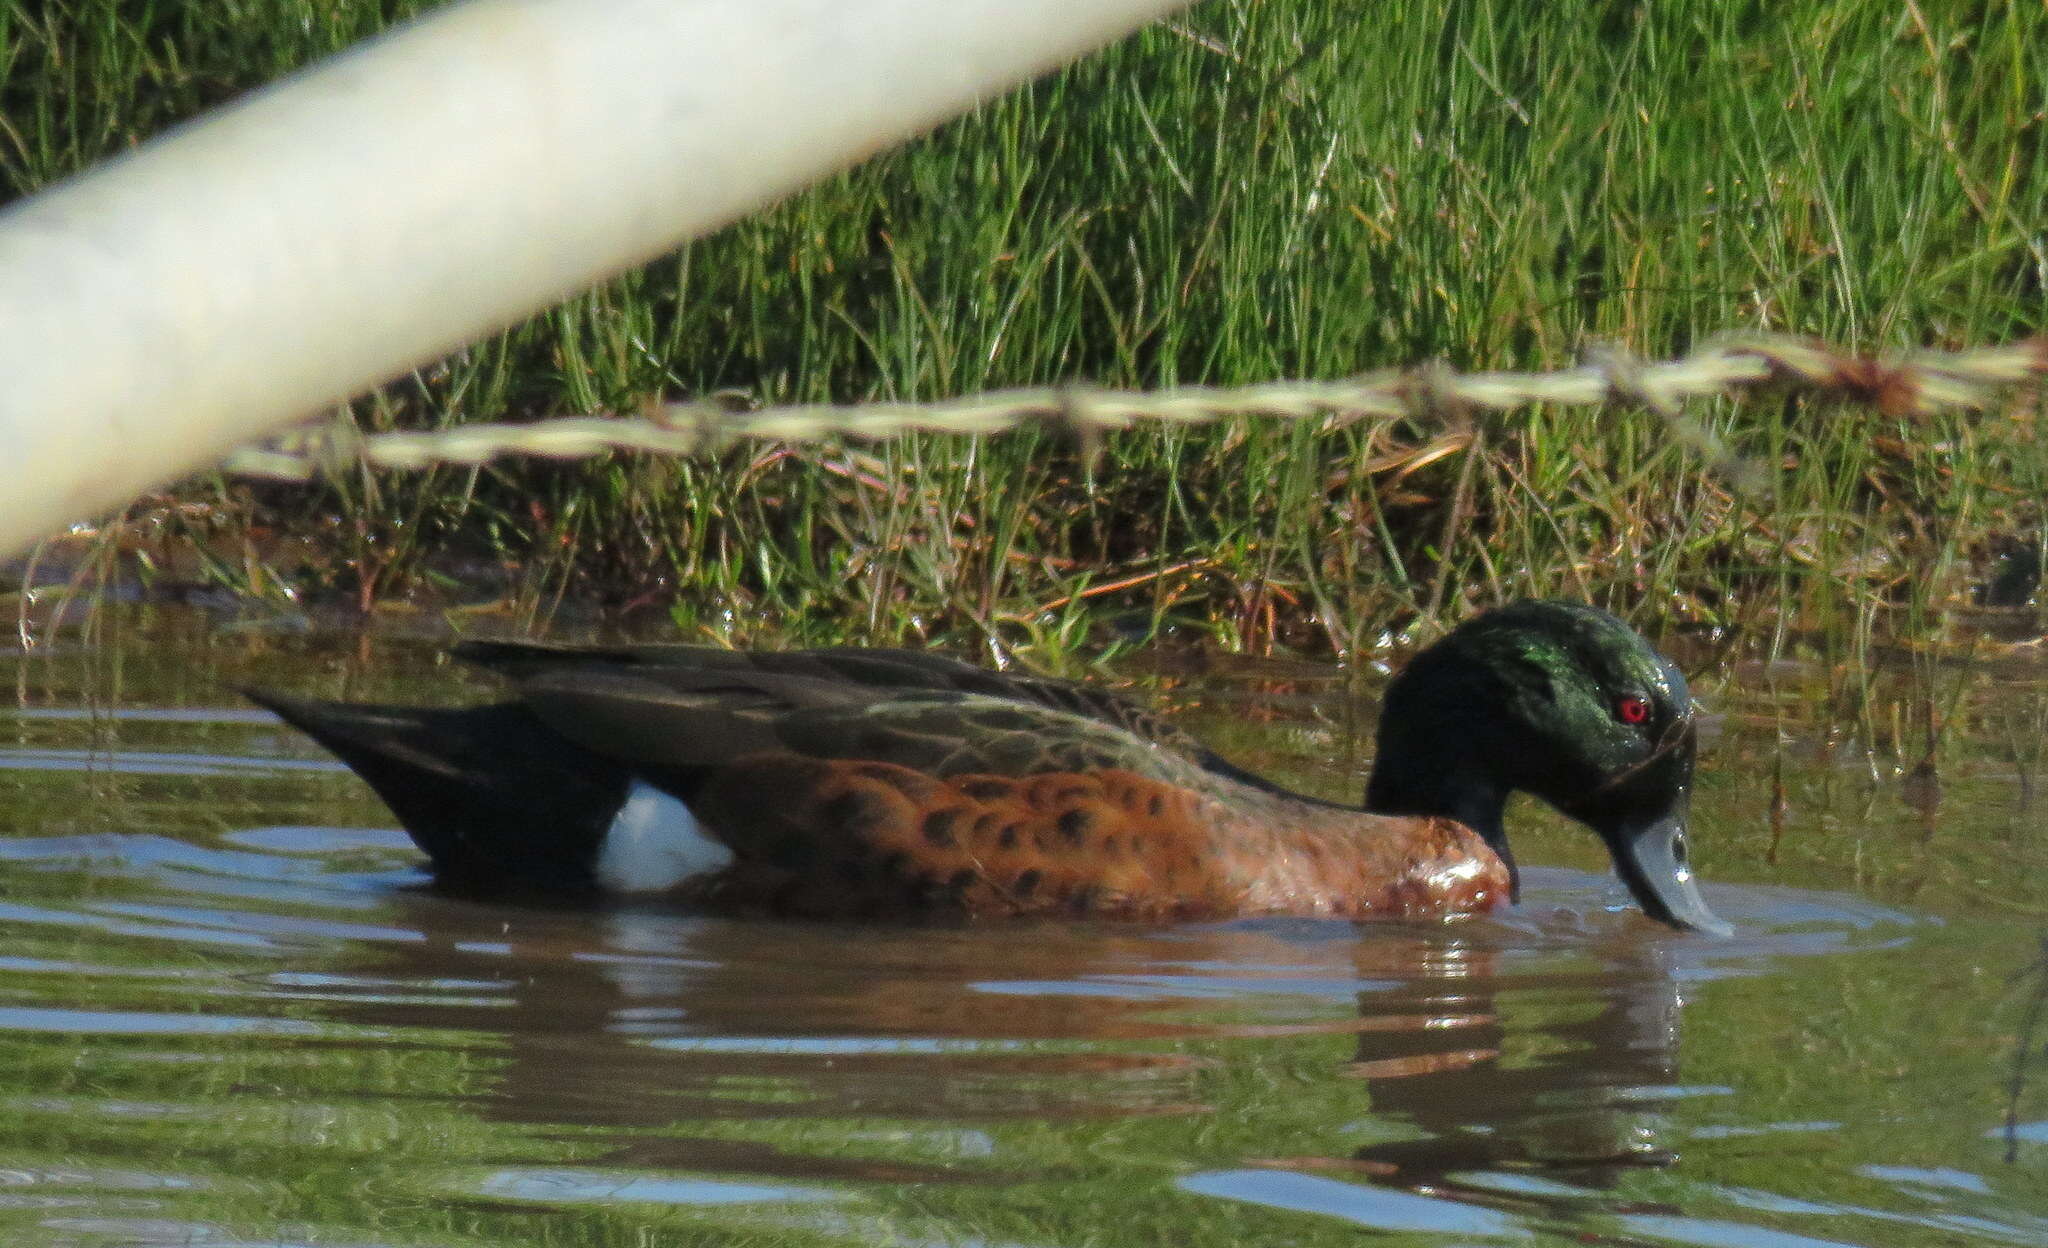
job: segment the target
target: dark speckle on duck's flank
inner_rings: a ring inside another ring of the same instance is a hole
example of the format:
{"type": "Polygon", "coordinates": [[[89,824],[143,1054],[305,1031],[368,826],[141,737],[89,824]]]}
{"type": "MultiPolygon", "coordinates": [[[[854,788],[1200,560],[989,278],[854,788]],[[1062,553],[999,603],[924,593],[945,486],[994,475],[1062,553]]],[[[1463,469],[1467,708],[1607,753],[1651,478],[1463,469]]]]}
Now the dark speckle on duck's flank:
{"type": "Polygon", "coordinates": [[[943,808],[934,811],[925,817],[923,824],[923,837],[932,846],[945,848],[954,846],[956,842],[953,828],[961,812],[955,808],[943,808]]]}
{"type": "Polygon", "coordinates": [[[845,837],[860,838],[867,836],[887,821],[890,813],[883,798],[872,789],[864,787],[850,788],[828,800],[821,811],[823,823],[845,837]]]}

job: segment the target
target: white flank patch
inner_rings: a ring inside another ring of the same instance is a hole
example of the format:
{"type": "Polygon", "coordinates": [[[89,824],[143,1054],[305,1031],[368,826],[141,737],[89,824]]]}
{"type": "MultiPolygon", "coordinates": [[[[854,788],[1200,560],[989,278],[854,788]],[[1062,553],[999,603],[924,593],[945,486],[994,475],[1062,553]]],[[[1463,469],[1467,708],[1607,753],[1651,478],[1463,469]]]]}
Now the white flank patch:
{"type": "Polygon", "coordinates": [[[603,840],[595,871],[599,883],[609,890],[627,893],[667,891],[694,877],[721,871],[735,861],[733,850],[709,836],[683,802],[655,787],[636,780],[603,840]]]}

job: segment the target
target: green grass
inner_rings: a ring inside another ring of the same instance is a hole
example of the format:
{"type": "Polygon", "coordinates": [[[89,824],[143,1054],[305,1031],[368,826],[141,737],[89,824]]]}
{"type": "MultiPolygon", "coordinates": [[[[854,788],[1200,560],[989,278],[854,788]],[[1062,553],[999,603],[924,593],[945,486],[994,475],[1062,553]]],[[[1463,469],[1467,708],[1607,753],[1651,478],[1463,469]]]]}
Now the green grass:
{"type": "MultiPolygon", "coordinates": [[[[1662,356],[1724,329],[1809,333],[1869,350],[2001,341],[2048,328],[2048,16],[2038,4],[1716,3],[1539,6],[1496,0],[1358,7],[1316,3],[1209,3],[353,405],[349,417],[370,430],[635,408],[644,398],[736,391],[758,402],[922,398],[1055,380],[1130,386],[1332,376],[1439,357],[1461,367],[1557,367],[1601,339],[1662,356]]],[[[665,609],[686,636],[1001,641],[1054,654],[1176,622],[1240,646],[1357,652],[1408,621],[1456,617],[1474,603],[1527,592],[1584,596],[1640,615],[1926,635],[1963,596],[1994,539],[2038,546],[2048,471],[2034,408],[1926,422],[1771,401],[1698,407],[1694,416],[1762,469],[1766,488],[1737,497],[1649,413],[1546,411],[1479,422],[1477,446],[1405,473],[1404,453],[1445,432],[1436,422],[1130,432],[1085,449],[1040,432],[981,442],[926,436],[886,445],[754,447],[695,462],[615,460],[357,476],[314,490],[195,481],[185,495],[219,504],[231,539],[256,520],[316,534],[323,555],[286,571],[302,588],[365,603],[413,594],[466,559],[507,569],[494,588],[537,616],[561,599],[665,609]]],[[[25,192],[412,11],[414,5],[265,0],[213,5],[73,0],[0,10],[0,186],[25,192]]],[[[259,557],[215,574],[260,590],[259,557]]]]}

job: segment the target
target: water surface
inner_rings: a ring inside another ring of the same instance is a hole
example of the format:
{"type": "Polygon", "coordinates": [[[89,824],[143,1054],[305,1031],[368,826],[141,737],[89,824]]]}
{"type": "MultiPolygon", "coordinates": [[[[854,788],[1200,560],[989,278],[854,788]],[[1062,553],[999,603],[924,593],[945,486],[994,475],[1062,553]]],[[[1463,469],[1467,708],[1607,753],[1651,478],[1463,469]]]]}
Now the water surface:
{"type": "MultiPolygon", "coordinates": [[[[487,904],[426,891],[417,856],[364,788],[307,742],[232,696],[242,682],[365,699],[481,697],[489,684],[439,663],[430,642],[266,630],[152,608],[9,661],[15,697],[0,713],[0,778],[9,811],[0,864],[0,1241],[10,1245],[164,1245],[1173,1244],[2038,1245],[2048,1241],[2048,1068],[2013,1084],[2048,904],[2040,812],[2030,805],[2048,710],[2048,669],[2027,659],[1913,664],[1854,683],[1826,665],[1693,664],[1718,726],[1707,745],[1696,840],[1712,904],[1740,933],[1721,942],[1669,934],[1632,913],[1589,836],[1531,807],[1510,814],[1534,868],[1522,907],[1496,919],[1421,925],[1269,921],[1171,928],[1051,923],[925,929],[736,921],[643,905],[599,910],[487,904]],[[1919,737],[1923,704],[1942,725],[1928,768],[1919,737]]],[[[1370,697],[1310,669],[1156,682],[1141,690],[1243,760],[1354,798],[1369,751],[1370,697]]]]}

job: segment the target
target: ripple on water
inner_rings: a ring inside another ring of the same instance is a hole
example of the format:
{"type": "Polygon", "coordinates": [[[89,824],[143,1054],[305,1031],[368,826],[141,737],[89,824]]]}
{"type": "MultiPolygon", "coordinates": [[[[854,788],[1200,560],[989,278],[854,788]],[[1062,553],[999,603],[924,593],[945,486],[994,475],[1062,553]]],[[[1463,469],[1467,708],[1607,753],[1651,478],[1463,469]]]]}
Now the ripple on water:
{"type": "Polygon", "coordinates": [[[280,825],[233,830],[221,833],[222,841],[262,853],[272,861],[276,871],[276,855],[319,856],[351,854],[360,851],[385,851],[416,858],[417,853],[410,839],[403,831],[392,828],[347,828],[310,825],[280,825]]]}
{"type": "Polygon", "coordinates": [[[50,749],[0,749],[0,770],[67,771],[137,776],[217,778],[285,772],[330,773],[343,768],[331,760],[268,758],[151,752],[50,749]]]}
{"type": "Polygon", "coordinates": [[[477,1196],[551,1204],[648,1204],[694,1206],[832,1201],[839,1196],[827,1190],[784,1184],[742,1183],[660,1174],[646,1174],[601,1169],[525,1168],[491,1171],[461,1189],[477,1196]]]}
{"type": "Polygon", "coordinates": [[[1249,1169],[1201,1173],[1180,1179],[1176,1186],[1192,1193],[1272,1208],[1332,1217],[1380,1231],[1404,1231],[1514,1239],[1528,1239],[1533,1233],[1505,1214],[1469,1204],[1389,1188],[1282,1171],[1249,1169]]]}
{"type": "Polygon", "coordinates": [[[226,1035],[288,1037],[337,1036],[350,1033],[352,1028],[287,1018],[188,1013],[184,1014],[98,1011],[73,1009],[0,1006],[0,1031],[39,1032],[143,1036],[222,1036],[226,1035]]]}
{"type": "Polygon", "coordinates": [[[1663,1243],[1711,1248],[1860,1248],[1854,1241],[1818,1238],[1749,1224],[1728,1223],[1698,1218],[1648,1214],[1629,1214],[1617,1219],[1625,1229],[1663,1243]]]}

